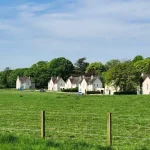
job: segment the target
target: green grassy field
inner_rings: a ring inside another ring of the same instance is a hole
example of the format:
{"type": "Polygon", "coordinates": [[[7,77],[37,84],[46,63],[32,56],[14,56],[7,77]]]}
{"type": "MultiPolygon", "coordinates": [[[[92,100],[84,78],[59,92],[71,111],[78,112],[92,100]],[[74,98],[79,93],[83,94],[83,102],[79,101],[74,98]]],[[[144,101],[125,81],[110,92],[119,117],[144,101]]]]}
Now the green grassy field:
{"type": "Polygon", "coordinates": [[[93,150],[108,149],[107,146],[107,129],[106,131],[107,123],[107,113],[110,112],[112,113],[113,144],[112,149],[120,149],[118,150],[126,149],[137,150],[135,149],[143,150],[150,149],[150,108],[150,96],[80,96],[73,94],[46,93],[34,92],[30,92],[10,90],[0,90],[0,149],[54,149],[62,149],[66,150],[79,149],[93,150]],[[40,139],[40,114],[42,110],[46,110],[46,140],[40,139]],[[11,142],[11,138],[16,140],[11,142]]]}

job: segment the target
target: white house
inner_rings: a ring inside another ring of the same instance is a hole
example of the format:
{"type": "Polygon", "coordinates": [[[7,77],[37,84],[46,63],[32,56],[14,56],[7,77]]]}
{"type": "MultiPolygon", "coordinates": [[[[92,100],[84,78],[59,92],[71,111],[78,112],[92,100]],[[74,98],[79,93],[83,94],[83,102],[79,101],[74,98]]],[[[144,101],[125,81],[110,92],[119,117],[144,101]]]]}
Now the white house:
{"type": "Polygon", "coordinates": [[[32,78],[28,77],[19,77],[18,75],[16,82],[16,89],[26,89],[35,88],[35,83],[32,78]]]}
{"type": "Polygon", "coordinates": [[[105,95],[113,95],[115,91],[116,92],[120,90],[120,89],[118,86],[117,89],[111,84],[107,85],[105,85],[105,95]]]}
{"type": "Polygon", "coordinates": [[[144,81],[142,84],[142,93],[145,94],[150,94],[150,77],[148,76],[144,81]]]}
{"type": "Polygon", "coordinates": [[[100,91],[102,94],[104,90],[104,88],[102,88],[102,83],[98,77],[90,76],[92,77],[84,77],[83,75],[83,77],[79,84],[78,91],[84,93],[84,94],[88,91],[100,91]]]}
{"type": "Polygon", "coordinates": [[[52,77],[50,81],[48,83],[48,90],[53,91],[60,91],[60,90],[65,88],[65,83],[63,79],[59,77],[52,77]]]}
{"type": "Polygon", "coordinates": [[[66,82],[65,88],[67,89],[71,88],[75,88],[79,86],[79,82],[81,81],[82,77],[81,76],[79,77],[72,77],[72,76],[68,78],[66,82]]]}

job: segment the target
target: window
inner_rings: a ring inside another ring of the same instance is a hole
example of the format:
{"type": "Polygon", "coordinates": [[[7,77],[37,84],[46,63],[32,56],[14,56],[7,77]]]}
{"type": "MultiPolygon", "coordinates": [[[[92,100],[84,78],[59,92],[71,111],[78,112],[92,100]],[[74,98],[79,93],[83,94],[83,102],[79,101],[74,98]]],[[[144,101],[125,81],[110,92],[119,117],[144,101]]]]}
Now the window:
{"type": "Polygon", "coordinates": [[[97,86],[98,88],[98,83],[97,86]]]}
{"type": "Polygon", "coordinates": [[[148,83],[147,85],[147,91],[148,89],[148,83]]]}

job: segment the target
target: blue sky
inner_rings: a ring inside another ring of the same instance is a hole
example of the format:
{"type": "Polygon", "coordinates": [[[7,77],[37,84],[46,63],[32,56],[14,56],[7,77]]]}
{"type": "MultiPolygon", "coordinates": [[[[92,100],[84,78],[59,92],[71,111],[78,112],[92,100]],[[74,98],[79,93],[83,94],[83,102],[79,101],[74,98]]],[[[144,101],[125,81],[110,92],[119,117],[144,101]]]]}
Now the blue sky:
{"type": "Polygon", "coordinates": [[[145,57],[150,57],[150,4],[150,0],[29,0],[1,0],[0,3],[0,70],[3,70],[7,66],[13,69],[18,68],[29,67],[38,61],[42,60],[49,61],[54,58],[59,57],[65,57],[74,63],[78,58],[85,57],[90,62],[100,61],[104,63],[111,59],[131,59],[137,55],[142,55],[145,57]]]}

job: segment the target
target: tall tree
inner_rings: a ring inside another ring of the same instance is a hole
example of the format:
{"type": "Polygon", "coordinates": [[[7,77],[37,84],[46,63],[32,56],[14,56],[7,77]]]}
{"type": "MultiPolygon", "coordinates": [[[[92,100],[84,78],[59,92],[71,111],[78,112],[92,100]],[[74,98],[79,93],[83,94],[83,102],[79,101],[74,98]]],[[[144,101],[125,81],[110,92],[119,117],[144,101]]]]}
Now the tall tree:
{"type": "Polygon", "coordinates": [[[25,72],[25,75],[28,76],[32,77],[34,79],[36,88],[46,88],[47,86],[48,80],[50,79],[50,75],[49,75],[47,67],[48,63],[47,61],[41,61],[37,62],[38,63],[32,65],[30,69],[25,72]]]}
{"type": "Polygon", "coordinates": [[[143,59],[145,60],[140,60],[135,63],[134,62],[135,69],[136,67],[137,72],[141,73],[139,74],[144,73],[149,74],[150,72],[150,59],[143,59]]]}
{"type": "Polygon", "coordinates": [[[93,75],[99,75],[99,77],[102,73],[102,72],[106,71],[106,69],[104,65],[100,62],[96,62],[89,64],[87,68],[86,69],[86,73],[93,75]]]}
{"type": "Polygon", "coordinates": [[[16,86],[16,82],[17,76],[24,76],[24,73],[29,69],[27,68],[17,68],[19,69],[12,70],[9,76],[9,85],[13,88],[17,87],[16,86]]]}
{"type": "Polygon", "coordinates": [[[109,84],[110,83],[112,84],[116,87],[120,87],[121,91],[136,91],[137,87],[139,84],[140,77],[138,72],[136,71],[135,67],[131,61],[127,61],[122,63],[121,63],[116,66],[113,68],[112,68],[105,73],[105,83],[109,84]]]}
{"type": "Polygon", "coordinates": [[[82,58],[80,58],[76,61],[75,66],[75,74],[78,75],[84,75],[87,67],[89,64],[88,62],[85,62],[86,58],[84,57],[82,58]]]}
{"type": "Polygon", "coordinates": [[[139,55],[137,55],[137,57],[136,55],[132,61],[134,63],[135,63],[141,60],[144,60],[143,56],[139,55]]]}
{"type": "Polygon", "coordinates": [[[52,60],[48,63],[48,71],[50,76],[59,76],[63,78],[65,80],[73,73],[74,67],[71,61],[63,57],[58,57],[60,58],[56,58],[52,60]]]}
{"type": "Polygon", "coordinates": [[[113,60],[109,60],[105,65],[105,66],[107,70],[112,68],[121,63],[120,60],[116,59],[111,59],[113,60]]]}
{"type": "Polygon", "coordinates": [[[8,67],[6,67],[2,73],[2,74],[1,78],[2,77],[1,81],[4,87],[6,88],[10,88],[9,80],[9,76],[12,70],[8,67]]]}

